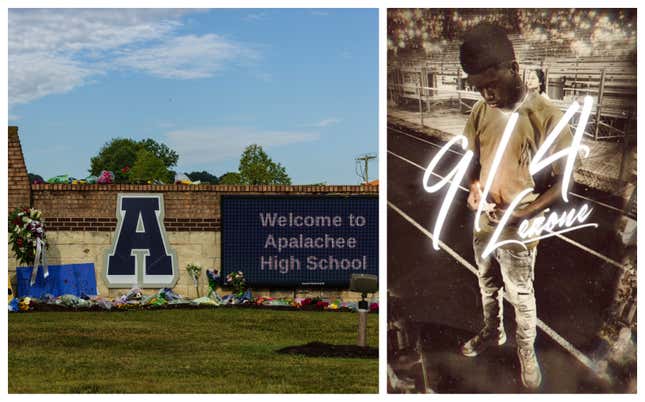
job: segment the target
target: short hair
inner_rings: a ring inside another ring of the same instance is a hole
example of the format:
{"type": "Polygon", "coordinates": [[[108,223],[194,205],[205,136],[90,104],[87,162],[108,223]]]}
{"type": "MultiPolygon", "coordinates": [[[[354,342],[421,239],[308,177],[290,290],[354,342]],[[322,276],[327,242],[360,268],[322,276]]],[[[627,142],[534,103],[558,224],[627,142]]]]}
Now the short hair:
{"type": "Polygon", "coordinates": [[[464,35],[463,43],[460,47],[460,62],[464,71],[468,74],[478,74],[490,67],[496,66],[506,62],[515,61],[515,55],[513,46],[506,33],[501,27],[490,23],[482,23],[477,25],[464,35]]]}

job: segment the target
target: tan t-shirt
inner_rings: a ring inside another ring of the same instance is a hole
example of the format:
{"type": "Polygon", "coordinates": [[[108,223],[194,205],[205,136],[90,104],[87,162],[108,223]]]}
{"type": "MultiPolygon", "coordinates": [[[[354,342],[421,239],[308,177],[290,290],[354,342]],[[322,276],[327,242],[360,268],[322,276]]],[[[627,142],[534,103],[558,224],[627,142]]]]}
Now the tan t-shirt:
{"type": "MultiPolygon", "coordinates": [[[[539,196],[540,189],[544,190],[544,184],[549,180],[551,175],[556,176],[562,174],[567,158],[561,158],[539,173],[535,179],[529,172],[529,165],[534,155],[563,116],[562,112],[547,99],[531,92],[517,110],[519,116],[495,175],[487,200],[495,204],[499,208],[505,209],[520,192],[528,188],[536,189],[522,200],[518,208],[531,202],[539,196]]],[[[493,161],[511,112],[490,107],[481,99],[475,104],[465,127],[464,134],[468,139],[469,147],[474,153],[474,159],[480,165],[479,180],[483,189],[491,171],[493,161]]],[[[570,146],[573,138],[568,124],[559,135],[545,157],[570,146]]],[[[483,241],[488,241],[495,229],[496,224],[490,221],[485,213],[481,215],[480,222],[481,232],[475,232],[475,236],[483,241]]],[[[509,239],[520,240],[517,231],[517,226],[507,224],[498,241],[509,239]]],[[[523,249],[518,245],[505,247],[515,249],[523,249]]],[[[535,242],[526,246],[533,247],[538,244],[535,242]]]]}

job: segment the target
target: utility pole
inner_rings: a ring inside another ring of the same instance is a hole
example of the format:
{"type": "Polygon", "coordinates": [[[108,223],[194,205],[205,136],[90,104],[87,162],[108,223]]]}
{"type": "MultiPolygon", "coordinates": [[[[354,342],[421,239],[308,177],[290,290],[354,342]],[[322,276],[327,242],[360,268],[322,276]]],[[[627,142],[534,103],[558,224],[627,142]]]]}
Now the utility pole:
{"type": "Polygon", "coordinates": [[[376,155],[373,153],[367,153],[369,154],[364,154],[360,156],[355,159],[356,165],[356,173],[362,181],[362,182],[366,183],[369,181],[368,166],[370,160],[376,159],[376,155]]]}

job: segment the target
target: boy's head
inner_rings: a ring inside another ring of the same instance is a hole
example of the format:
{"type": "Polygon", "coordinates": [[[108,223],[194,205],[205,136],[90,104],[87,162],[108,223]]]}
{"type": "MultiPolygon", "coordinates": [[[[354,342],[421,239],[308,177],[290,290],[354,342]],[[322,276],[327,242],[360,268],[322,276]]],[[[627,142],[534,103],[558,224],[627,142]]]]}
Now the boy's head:
{"type": "Polygon", "coordinates": [[[513,106],[521,98],[523,84],[519,72],[519,66],[516,60],[512,44],[504,30],[498,26],[487,23],[483,23],[476,26],[465,35],[460,50],[460,61],[463,69],[468,75],[469,82],[478,89],[489,106],[501,108],[507,108],[513,106]]]}

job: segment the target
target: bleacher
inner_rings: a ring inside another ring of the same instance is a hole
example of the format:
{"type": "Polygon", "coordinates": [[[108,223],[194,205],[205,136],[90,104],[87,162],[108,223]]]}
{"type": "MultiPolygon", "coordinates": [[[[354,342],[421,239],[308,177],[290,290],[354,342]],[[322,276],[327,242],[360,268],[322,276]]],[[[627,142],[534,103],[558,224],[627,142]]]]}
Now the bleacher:
{"type": "MultiPolygon", "coordinates": [[[[540,67],[547,76],[547,93],[553,102],[565,111],[575,99],[582,103],[582,98],[587,95],[594,97],[594,105],[586,134],[595,139],[613,139],[635,134],[635,123],[637,94],[636,87],[636,68],[635,53],[629,49],[635,49],[635,43],[619,43],[609,51],[603,52],[603,56],[574,57],[570,47],[549,43],[542,46],[529,45],[517,35],[510,35],[523,73],[540,67]]],[[[448,103],[455,105],[465,112],[480,98],[479,93],[469,89],[459,65],[458,42],[454,41],[445,46],[441,52],[427,54],[422,51],[410,52],[405,55],[399,54],[393,62],[388,64],[388,99],[397,104],[412,103],[425,110],[448,103]]]]}

